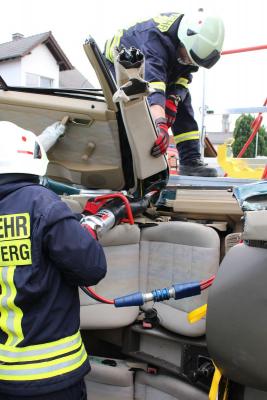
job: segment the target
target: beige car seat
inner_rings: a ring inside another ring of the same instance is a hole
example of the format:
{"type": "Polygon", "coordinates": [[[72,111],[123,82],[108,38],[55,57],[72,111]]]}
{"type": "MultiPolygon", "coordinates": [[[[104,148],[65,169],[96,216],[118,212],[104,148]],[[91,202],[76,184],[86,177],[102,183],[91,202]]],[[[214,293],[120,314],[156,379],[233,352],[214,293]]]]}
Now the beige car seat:
{"type": "MultiPolygon", "coordinates": [[[[140,252],[140,285],[141,291],[149,292],[152,289],[170,287],[172,284],[195,281],[200,281],[208,278],[217,272],[219,265],[219,256],[220,244],[218,234],[211,228],[196,223],[184,222],[164,222],[155,227],[143,229],[141,233],[140,252]]],[[[161,326],[175,333],[191,337],[204,335],[205,331],[205,319],[194,324],[190,324],[187,319],[188,313],[194,309],[201,306],[207,302],[207,290],[200,295],[182,300],[171,300],[159,303],[155,303],[154,307],[157,311],[161,326]]],[[[142,308],[147,309],[153,305],[148,303],[142,308]]]]}
{"type": "Polygon", "coordinates": [[[208,395],[201,390],[187,383],[177,379],[171,376],[161,374],[157,375],[152,375],[141,371],[137,372],[135,380],[135,394],[134,399],[137,400],[152,400],[150,399],[159,400],[208,400],[208,395]]]}
{"type": "MultiPolygon", "coordinates": [[[[139,290],[139,253],[140,231],[137,225],[124,224],[116,227],[107,233],[101,241],[106,255],[108,268],[106,277],[94,288],[95,292],[101,296],[111,299],[139,290]]],[[[139,312],[139,307],[116,308],[112,305],[97,302],[89,297],[80,290],[81,310],[81,329],[108,329],[126,326],[134,322],[139,312]]]]}

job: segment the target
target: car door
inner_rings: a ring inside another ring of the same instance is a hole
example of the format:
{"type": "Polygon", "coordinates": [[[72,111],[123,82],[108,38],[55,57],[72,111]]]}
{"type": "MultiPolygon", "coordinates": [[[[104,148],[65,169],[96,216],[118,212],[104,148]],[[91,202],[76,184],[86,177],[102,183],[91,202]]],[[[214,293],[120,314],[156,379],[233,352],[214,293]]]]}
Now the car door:
{"type": "MultiPolygon", "coordinates": [[[[39,135],[49,125],[64,118],[68,117],[66,133],[48,153],[49,163],[48,176],[56,180],[71,184],[81,185],[86,188],[118,190],[134,188],[138,186],[138,182],[166,169],[166,163],[163,156],[161,161],[150,156],[150,148],[156,136],[155,129],[151,129],[150,136],[145,149],[142,140],[143,131],[136,134],[135,125],[125,126],[123,115],[123,106],[113,102],[113,95],[117,87],[105,64],[99,49],[94,40],[90,38],[83,47],[99,79],[101,89],[54,89],[15,87],[9,87],[2,81],[0,93],[0,120],[10,121],[39,135]],[[132,149],[134,149],[134,161],[132,155],[132,149]]],[[[136,114],[136,102],[133,103],[133,123],[138,117],[138,111],[136,114]]],[[[140,112],[144,109],[147,115],[146,104],[142,101],[140,112]]]]}

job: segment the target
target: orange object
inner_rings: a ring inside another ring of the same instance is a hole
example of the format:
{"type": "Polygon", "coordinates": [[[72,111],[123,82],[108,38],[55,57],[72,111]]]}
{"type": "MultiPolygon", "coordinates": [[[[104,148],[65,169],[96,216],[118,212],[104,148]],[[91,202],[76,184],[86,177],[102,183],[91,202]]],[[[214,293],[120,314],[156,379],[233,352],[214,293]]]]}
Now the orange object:
{"type": "Polygon", "coordinates": [[[175,144],[170,144],[167,150],[167,158],[169,169],[170,175],[178,175],[178,152],[175,144]]]}

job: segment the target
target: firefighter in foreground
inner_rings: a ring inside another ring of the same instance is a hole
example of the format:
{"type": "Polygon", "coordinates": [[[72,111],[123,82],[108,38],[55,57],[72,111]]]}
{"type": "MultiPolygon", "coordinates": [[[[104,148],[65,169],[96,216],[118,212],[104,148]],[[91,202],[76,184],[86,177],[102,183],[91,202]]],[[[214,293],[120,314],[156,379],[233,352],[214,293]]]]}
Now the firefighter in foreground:
{"type": "Polygon", "coordinates": [[[145,79],[155,91],[148,98],[152,113],[158,132],[158,137],[151,151],[152,156],[157,157],[166,152],[169,142],[168,128],[172,130],[179,155],[180,174],[184,175],[205,176],[217,176],[216,169],[208,167],[202,161],[200,151],[200,135],[197,122],[194,118],[194,114],[191,102],[191,98],[188,86],[192,79],[191,73],[198,71],[199,67],[210,68],[214,66],[219,59],[224,39],[224,26],[222,21],[219,17],[211,16],[205,16],[202,11],[193,16],[176,13],[165,13],[145,21],[138,23],[126,30],[119,30],[114,37],[106,42],[104,54],[111,72],[115,75],[113,49],[123,47],[127,48],[134,47],[142,51],[145,57],[145,79]]]}
{"type": "Polygon", "coordinates": [[[78,289],[79,285],[91,286],[97,284],[106,274],[106,262],[102,247],[87,230],[82,227],[74,215],[56,194],[38,184],[38,176],[43,176],[46,172],[48,161],[45,152],[34,134],[11,123],[2,121],[0,125],[0,280],[1,287],[0,302],[1,307],[0,326],[0,400],[7,400],[69,400],[86,400],[86,390],[83,378],[90,370],[90,365],[79,331],[79,317],[80,307],[78,289]]]}

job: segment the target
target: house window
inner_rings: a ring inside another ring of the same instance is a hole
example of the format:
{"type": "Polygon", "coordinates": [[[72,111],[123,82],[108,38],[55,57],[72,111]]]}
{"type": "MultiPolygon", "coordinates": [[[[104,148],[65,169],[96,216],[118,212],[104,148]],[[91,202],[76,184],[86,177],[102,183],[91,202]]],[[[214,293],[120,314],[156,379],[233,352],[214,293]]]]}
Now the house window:
{"type": "Polygon", "coordinates": [[[26,73],[26,77],[25,82],[27,87],[38,87],[49,88],[53,87],[53,84],[54,80],[50,78],[46,77],[31,73],[26,73]]]}
{"type": "Polygon", "coordinates": [[[45,77],[40,76],[40,87],[49,88],[53,87],[53,79],[45,77]]]}

